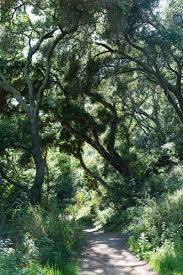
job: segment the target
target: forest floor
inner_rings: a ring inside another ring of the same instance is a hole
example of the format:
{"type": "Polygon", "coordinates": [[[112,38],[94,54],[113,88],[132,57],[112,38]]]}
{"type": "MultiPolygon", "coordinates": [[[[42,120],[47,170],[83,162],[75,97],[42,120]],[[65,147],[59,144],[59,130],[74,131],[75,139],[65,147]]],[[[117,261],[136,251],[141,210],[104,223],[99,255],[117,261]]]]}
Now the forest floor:
{"type": "Polygon", "coordinates": [[[96,274],[105,275],[156,275],[156,273],[151,270],[144,261],[140,260],[129,251],[127,244],[127,238],[124,234],[120,233],[115,233],[103,232],[102,230],[98,231],[94,229],[85,229],[84,232],[86,236],[86,245],[83,250],[80,265],[81,275],[98,275],[96,274]]]}

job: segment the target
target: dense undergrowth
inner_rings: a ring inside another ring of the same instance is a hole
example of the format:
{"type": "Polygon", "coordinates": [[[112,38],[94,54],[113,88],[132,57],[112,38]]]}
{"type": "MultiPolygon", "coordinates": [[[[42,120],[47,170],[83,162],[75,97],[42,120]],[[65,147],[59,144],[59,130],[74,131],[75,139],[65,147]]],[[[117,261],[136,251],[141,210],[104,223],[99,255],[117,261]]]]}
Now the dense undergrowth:
{"type": "Polygon", "coordinates": [[[33,274],[57,275],[74,275],[79,274],[79,270],[77,262],[77,254],[80,248],[81,238],[80,229],[76,223],[68,220],[67,216],[60,212],[58,208],[54,207],[49,209],[45,209],[38,207],[33,207],[29,205],[23,207],[17,206],[4,218],[5,222],[1,225],[0,259],[0,274],[6,275],[33,274]]]}
{"type": "Polygon", "coordinates": [[[183,170],[181,165],[177,165],[169,172],[165,171],[159,175],[152,178],[156,184],[157,194],[162,194],[158,196],[149,197],[140,202],[138,206],[128,209],[129,225],[128,230],[130,233],[129,244],[132,250],[138,254],[142,258],[146,260],[151,266],[154,269],[160,274],[173,275],[178,275],[183,274],[183,222],[182,218],[183,208],[183,170]],[[158,191],[165,187],[162,193],[158,191]]]}
{"type": "Polygon", "coordinates": [[[181,189],[170,195],[161,200],[157,201],[154,199],[150,199],[147,201],[145,206],[140,207],[132,214],[133,220],[130,226],[131,236],[129,239],[129,244],[132,250],[137,253],[141,257],[148,261],[153,268],[160,274],[172,274],[176,275],[179,274],[183,274],[183,222],[182,218],[183,202],[183,189],[181,189]]]}

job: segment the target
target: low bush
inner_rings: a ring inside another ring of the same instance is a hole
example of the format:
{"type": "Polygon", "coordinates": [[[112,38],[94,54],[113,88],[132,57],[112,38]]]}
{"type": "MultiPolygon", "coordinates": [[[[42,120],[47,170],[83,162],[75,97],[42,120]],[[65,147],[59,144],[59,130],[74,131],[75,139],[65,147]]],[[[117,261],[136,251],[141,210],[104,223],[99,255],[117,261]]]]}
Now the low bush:
{"type": "Polygon", "coordinates": [[[137,208],[139,209],[135,211],[133,210],[130,215],[134,218],[129,228],[132,235],[129,240],[129,244],[132,250],[139,254],[143,258],[150,262],[150,263],[155,269],[160,274],[183,274],[183,268],[182,264],[183,260],[183,222],[182,218],[183,208],[183,189],[181,189],[168,196],[161,201],[157,201],[154,199],[149,199],[146,206],[137,208]]]}
{"type": "Polygon", "coordinates": [[[183,244],[178,242],[174,243],[166,241],[160,248],[159,248],[154,252],[152,254],[149,261],[150,265],[158,272],[158,274],[162,275],[166,274],[167,275],[182,275],[183,273],[183,244]]]}
{"type": "MultiPolygon", "coordinates": [[[[20,207],[15,210],[8,225],[9,229],[9,242],[6,240],[1,242],[0,261],[0,274],[16,274],[35,274],[60,274],[71,275],[78,274],[77,261],[76,253],[79,251],[81,238],[81,233],[79,228],[74,221],[69,221],[66,216],[60,214],[59,209],[46,210],[39,207],[33,207],[28,205],[25,207],[20,207]]],[[[5,229],[7,233],[7,223],[5,229]]]]}

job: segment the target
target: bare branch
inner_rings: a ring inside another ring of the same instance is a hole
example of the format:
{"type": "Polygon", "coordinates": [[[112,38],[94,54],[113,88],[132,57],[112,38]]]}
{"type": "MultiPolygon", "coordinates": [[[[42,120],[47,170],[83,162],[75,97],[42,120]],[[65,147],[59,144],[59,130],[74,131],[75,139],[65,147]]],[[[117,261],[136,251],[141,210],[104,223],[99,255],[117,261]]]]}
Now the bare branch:
{"type": "Polygon", "coordinates": [[[104,43],[100,42],[96,42],[96,45],[101,46],[107,49],[109,52],[114,53],[117,51],[115,50],[108,45],[104,43]]]}

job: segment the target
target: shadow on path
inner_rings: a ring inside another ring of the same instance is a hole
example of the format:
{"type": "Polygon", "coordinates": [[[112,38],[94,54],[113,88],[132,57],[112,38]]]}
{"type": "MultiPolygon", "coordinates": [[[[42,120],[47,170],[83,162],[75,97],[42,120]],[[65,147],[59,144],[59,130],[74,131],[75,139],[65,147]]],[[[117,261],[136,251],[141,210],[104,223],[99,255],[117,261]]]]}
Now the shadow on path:
{"type": "Polygon", "coordinates": [[[126,236],[121,233],[105,233],[101,231],[97,231],[93,230],[84,230],[86,235],[86,247],[82,254],[81,263],[81,275],[98,275],[96,274],[105,275],[156,275],[156,273],[150,270],[146,263],[137,259],[128,249],[126,236]]]}

